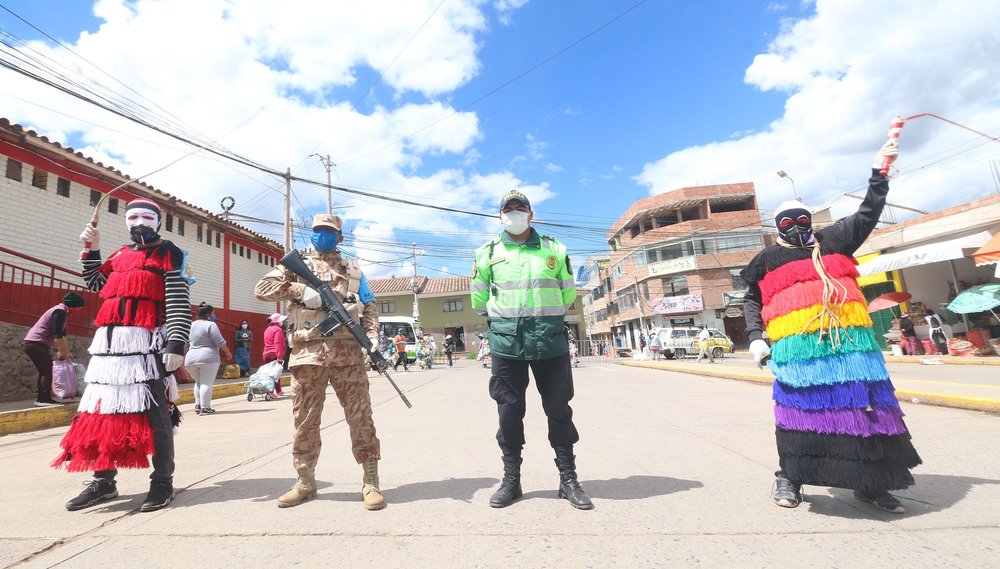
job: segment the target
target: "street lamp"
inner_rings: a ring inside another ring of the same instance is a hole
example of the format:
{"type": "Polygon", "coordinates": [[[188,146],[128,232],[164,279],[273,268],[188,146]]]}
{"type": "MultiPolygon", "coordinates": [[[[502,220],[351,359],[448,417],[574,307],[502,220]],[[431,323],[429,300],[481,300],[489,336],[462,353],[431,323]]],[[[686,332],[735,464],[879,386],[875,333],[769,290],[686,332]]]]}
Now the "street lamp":
{"type": "Polygon", "coordinates": [[[793,190],[793,194],[796,200],[798,199],[797,193],[794,181],[791,176],[789,176],[784,170],[780,170],[776,172],[779,177],[788,179],[791,182],[793,190]]]}

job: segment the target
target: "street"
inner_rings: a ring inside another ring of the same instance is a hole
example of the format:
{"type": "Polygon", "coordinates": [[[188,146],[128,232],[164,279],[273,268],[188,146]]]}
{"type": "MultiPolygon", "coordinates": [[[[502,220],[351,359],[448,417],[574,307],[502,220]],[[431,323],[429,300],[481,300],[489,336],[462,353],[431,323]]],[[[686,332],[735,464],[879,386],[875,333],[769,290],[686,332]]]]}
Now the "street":
{"type": "MultiPolygon", "coordinates": [[[[596,506],[593,511],[577,511],[555,496],[558,480],[538,395],[530,387],[523,471],[524,497],[504,510],[487,506],[503,469],[495,440],[496,412],[486,390],[489,371],[466,359],[454,367],[393,374],[414,405],[408,411],[385,380],[370,373],[376,427],[382,444],[381,481],[388,508],[377,512],[364,511],[360,501],[361,467],[353,463],[342,411],[328,388],[318,498],[291,509],[277,509],[273,501],[294,482],[290,456],[291,400],[247,402],[245,396],[217,399],[214,416],[195,416],[188,403],[176,442],[176,500],[167,509],[147,514],[136,512],[148,488],[148,471],[123,471],[118,478],[120,497],[79,512],[67,512],[63,506],[89,477],[48,468],[65,427],[0,437],[0,454],[6,475],[0,533],[0,567],[99,567],[117,559],[124,565],[150,568],[299,566],[306,567],[772,567],[982,567],[995,566],[1000,542],[1000,416],[982,412],[903,403],[914,442],[925,463],[915,470],[916,486],[897,493],[909,512],[901,516],[883,513],[855,500],[847,490],[805,487],[806,502],[793,511],[772,505],[769,495],[776,465],[770,386],[750,382],[715,379],[661,370],[584,361],[575,371],[574,417],[582,439],[575,449],[581,484],[596,506]]],[[[906,366],[914,380],[927,381],[922,370],[964,370],[973,366],[906,366]]]]}

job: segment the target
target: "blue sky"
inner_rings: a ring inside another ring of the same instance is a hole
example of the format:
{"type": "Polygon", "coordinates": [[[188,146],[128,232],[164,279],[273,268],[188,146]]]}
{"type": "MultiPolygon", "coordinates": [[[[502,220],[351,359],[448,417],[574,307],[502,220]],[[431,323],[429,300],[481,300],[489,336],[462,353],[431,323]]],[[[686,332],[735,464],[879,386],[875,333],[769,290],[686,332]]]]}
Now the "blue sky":
{"type": "MultiPolygon", "coordinates": [[[[312,153],[332,155],[335,184],[416,203],[495,215],[500,194],[517,186],[532,198],[537,219],[576,226],[542,229],[566,241],[576,260],[607,250],[604,230],[637,199],[691,185],[754,182],[764,211],[791,197],[789,182],[774,175],[779,168],[793,176],[799,194],[812,206],[829,206],[840,216],[858,206],[842,193],[861,190],[892,116],[934,112],[993,135],[1000,133],[998,34],[990,22],[1000,21],[1000,7],[961,0],[947,8],[934,1],[694,2],[655,0],[388,0],[365,2],[271,2],[242,0],[84,1],[47,2],[0,0],[1,5],[66,43],[92,67],[0,9],[0,29],[21,40],[37,40],[32,49],[75,66],[80,77],[101,82],[134,102],[141,96],[157,104],[146,118],[161,125],[168,112],[184,134],[208,140],[272,169],[322,181],[327,173],[312,153]]],[[[417,242],[419,273],[434,277],[468,274],[473,249],[500,229],[497,220],[336,193],[334,199],[350,228],[347,251],[362,259],[370,276],[408,275],[410,243],[417,242]]],[[[138,176],[168,163],[192,149],[5,70],[0,70],[0,115],[138,176]]],[[[891,201],[931,211],[997,191],[987,163],[1000,157],[999,145],[930,118],[906,126],[891,201]]],[[[235,213],[279,221],[282,181],[201,152],[147,179],[155,187],[217,212],[223,195],[236,197],[235,213]]],[[[295,183],[295,217],[301,220],[326,209],[326,191],[295,183]]],[[[250,225],[280,241],[281,230],[271,225],[250,225]]],[[[6,47],[0,57],[10,61],[17,53],[6,47]]]]}

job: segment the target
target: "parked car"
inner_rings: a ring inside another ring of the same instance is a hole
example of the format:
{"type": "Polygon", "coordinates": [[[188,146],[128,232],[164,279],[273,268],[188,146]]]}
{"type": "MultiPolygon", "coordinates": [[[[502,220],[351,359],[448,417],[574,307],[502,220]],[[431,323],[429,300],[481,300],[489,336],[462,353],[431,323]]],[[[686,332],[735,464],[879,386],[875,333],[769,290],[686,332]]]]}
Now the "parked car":
{"type": "MultiPolygon", "coordinates": [[[[661,341],[661,353],[668,359],[681,359],[689,355],[697,355],[699,351],[698,338],[701,331],[701,327],[668,327],[655,329],[653,333],[657,334],[661,341]]],[[[733,353],[735,349],[732,341],[725,333],[715,328],[708,328],[711,338],[710,344],[713,358],[722,358],[725,353],[733,353]]]]}

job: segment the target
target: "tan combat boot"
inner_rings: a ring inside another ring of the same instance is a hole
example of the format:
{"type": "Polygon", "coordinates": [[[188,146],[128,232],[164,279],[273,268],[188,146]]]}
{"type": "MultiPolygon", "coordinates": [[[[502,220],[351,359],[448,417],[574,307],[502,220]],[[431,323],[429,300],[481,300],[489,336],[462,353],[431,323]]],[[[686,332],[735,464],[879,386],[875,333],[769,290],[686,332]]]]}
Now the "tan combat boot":
{"type": "Polygon", "coordinates": [[[294,486],[277,500],[277,506],[280,508],[293,507],[317,495],[317,489],[314,475],[300,475],[297,480],[294,486]]]}
{"type": "Polygon", "coordinates": [[[385,507],[384,499],[379,488],[378,465],[378,458],[370,457],[363,462],[364,474],[362,492],[365,508],[369,510],[379,510],[385,507]]]}

